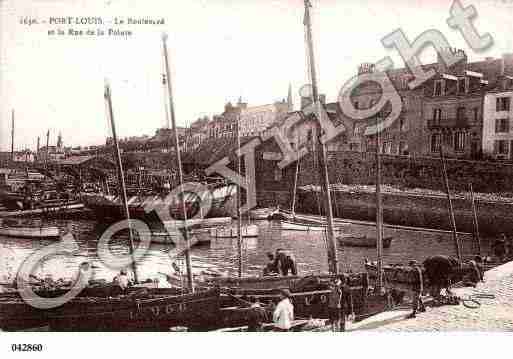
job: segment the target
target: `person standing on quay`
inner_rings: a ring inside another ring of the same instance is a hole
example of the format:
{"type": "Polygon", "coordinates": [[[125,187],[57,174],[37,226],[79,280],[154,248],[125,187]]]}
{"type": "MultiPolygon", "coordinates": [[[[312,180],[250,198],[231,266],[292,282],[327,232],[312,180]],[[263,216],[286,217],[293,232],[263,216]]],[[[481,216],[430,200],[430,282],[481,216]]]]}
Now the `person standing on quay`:
{"type": "Polygon", "coordinates": [[[292,303],[290,299],[291,295],[289,290],[283,289],[280,293],[280,301],[276,307],[273,314],[273,320],[275,327],[275,331],[288,331],[292,327],[292,323],[294,319],[294,308],[292,303]]]}
{"type": "Polygon", "coordinates": [[[413,294],[412,309],[412,313],[406,318],[415,318],[417,312],[425,312],[426,310],[422,300],[422,295],[424,291],[424,286],[422,269],[418,262],[413,260],[408,264],[412,269],[416,271],[417,281],[413,286],[413,294]]]}
{"type": "Polygon", "coordinates": [[[345,331],[345,316],[343,302],[343,292],[341,286],[342,282],[338,277],[330,286],[331,291],[329,295],[328,301],[328,305],[329,317],[332,324],[333,331],[338,332],[345,331]]]}

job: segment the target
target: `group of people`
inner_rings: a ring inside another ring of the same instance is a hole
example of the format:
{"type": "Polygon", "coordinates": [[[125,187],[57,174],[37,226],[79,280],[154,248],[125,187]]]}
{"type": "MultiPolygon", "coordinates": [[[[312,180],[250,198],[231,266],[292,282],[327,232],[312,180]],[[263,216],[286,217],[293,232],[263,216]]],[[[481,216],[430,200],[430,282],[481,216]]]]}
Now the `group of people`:
{"type": "Polygon", "coordinates": [[[297,265],[295,257],[293,253],[289,251],[279,248],[275,253],[269,252],[267,253],[268,261],[263,271],[263,276],[269,276],[278,275],[287,276],[290,272],[292,276],[297,276],[297,265]]]}
{"type": "MultiPolygon", "coordinates": [[[[327,298],[328,314],[330,322],[334,331],[345,331],[344,293],[347,293],[344,289],[342,281],[338,278],[329,283],[330,292],[327,298]]],[[[294,323],[294,304],[290,290],[286,289],[281,289],[279,295],[279,301],[272,310],[272,315],[273,331],[286,332],[292,330],[294,323]]],[[[265,310],[260,303],[254,303],[248,319],[248,331],[261,331],[263,325],[267,319],[265,310]]]]}
{"type": "Polygon", "coordinates": [[[430,295],[435,301],[440,303],[442,300],[442,290],[445,290],[446,294],[449,298],[454,296],[450,288],[455,282],[459,281],[476,283],[483,279],[481,270],[479,268],[481,259],[478,257],[471,261],[467,270],[461,270],[460,262],[454,257],[443,255],[435,255],[427,258],[423,261],[422,266],[416,261],[410,261],[409,266],[418,270],[418,281],[413,291],[412,313],[408,316],[415,319],[417,312],[425,312],[425,307],[422,299],[422,295],[425,289],[428,289],[430,295]],[[428,288],[424,288],[427,284],[428,288]]]}

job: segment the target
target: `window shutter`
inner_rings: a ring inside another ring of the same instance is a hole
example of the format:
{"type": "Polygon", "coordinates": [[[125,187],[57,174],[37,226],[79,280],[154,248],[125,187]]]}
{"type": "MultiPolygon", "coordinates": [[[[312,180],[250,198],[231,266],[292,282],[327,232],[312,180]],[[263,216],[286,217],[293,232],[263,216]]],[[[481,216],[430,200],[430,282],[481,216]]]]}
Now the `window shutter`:
{"type": "Polygon", "coordinates": [[[505,118],[507,119],[504,119],[504,132],[509,132],[509,118],[505,118]]]}
{"type": "Polygon", "coordinates": [[[499,143],[496,139],[494,142],[494,148],[493,150],[494,154],[497,154],[498,152],[499,143]]]}

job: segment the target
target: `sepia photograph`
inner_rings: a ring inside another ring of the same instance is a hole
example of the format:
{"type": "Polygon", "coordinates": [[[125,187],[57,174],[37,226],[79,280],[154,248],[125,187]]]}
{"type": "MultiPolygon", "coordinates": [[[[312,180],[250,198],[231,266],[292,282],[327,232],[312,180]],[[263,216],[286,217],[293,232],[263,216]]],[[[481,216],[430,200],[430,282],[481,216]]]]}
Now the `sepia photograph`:
{"type": "MultiPolygon", "coordinates": [[[[275,332],[324,332],[314,338],[343,338],[348,335],[404,333],[458,333],[509,332],[513,331],[513,0],[181,0],[0,0],[0,338],[5,352],[46,352],[45,339],[73,332],[138,332],[167,333],[165,338],[194,336],[175,332],[211,332],[218,337],[258,332],[259,338],[286,336],[275,332]],[[8,339],[16,332],[31,332],[31,340],[8,339]]],[[[290,334],[287,343],[296,343],[307,334],[290,334]]]]}

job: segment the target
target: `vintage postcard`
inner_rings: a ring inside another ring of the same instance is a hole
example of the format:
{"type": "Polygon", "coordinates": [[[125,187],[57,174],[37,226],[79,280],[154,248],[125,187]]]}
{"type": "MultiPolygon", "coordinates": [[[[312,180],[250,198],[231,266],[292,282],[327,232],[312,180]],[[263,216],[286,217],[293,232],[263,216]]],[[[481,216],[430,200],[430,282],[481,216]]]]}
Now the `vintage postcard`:
{"type": "MultiPolygon", "coordinates": [[[[0,316],[0,338],[18,332],[166,332],[169,339],[177,332],[274,332],[337,332],[337,336],[374,332],[507,332],[513,328],[513,0],[343,0],[191,0],[187,1],[97,0],[0,0],[0,316]]],[[[7,341],[7,353],[48,351],[45,340],[7,341]]]]}

